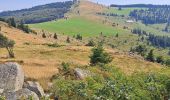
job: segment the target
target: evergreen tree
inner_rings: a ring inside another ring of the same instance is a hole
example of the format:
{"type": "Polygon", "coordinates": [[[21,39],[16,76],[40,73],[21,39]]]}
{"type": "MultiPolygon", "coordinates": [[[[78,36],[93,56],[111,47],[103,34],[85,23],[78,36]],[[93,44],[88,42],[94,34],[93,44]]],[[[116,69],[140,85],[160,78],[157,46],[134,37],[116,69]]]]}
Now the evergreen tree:
{"type": "Polygon", "coordinates": [[[82,36],[79,34],[77,34],[76,39],[78,40],[82,40],[82,36]]]}
{"type": "Polygon", "coordinates": [[[112,57],[107,53],[105,52],[102,46],[103,45],[98,45],[98,46],[92,49],[92,55],[90,57],[90,61],[91,65],[92,65],[101,64],[99,63],[103,64],[107,64],[111,62],[112,61],[112,57]]]}
{"type": "Polygon", "coordinates": [[[163,64],[164,62],[164,60],[162,56],[158,56],[156,59],[156,62],[159,63],[163,64]]]}
{"type": "Polygon", "coordinates": [[[44,32],[42,35],[43,38],[46,38],[46,34],[44,32]]]}
{"type": "Polygon", "coordinates": [[[118,32],[115,37],[119,37],[119,36],[118,32]]]}
{"type": "Polygon", "coordinates": [[[16,27],[16,23],[14,18],[9,18],[7,21],[7,23],[10,25],[8,26],[16,27]]]}
{"type": "Polygon", "coordinates": [[[58,37],[56,33],[54,35],[54,39],[58,39],[58,37]]]}
{"type": "Polygon", "coordinates": [[[153,52],[154,50],[153,49],[151,50],[150,51],[147,56],[146,59],[151,62],[154,62],[155,61],[153,52]]]}
{"type": "Polygon", "coordinates": [[[138,46],[134,49],[131,51],[137,52],[139,55],[144,56],[145,56],[145,55],[147,51],[147,49],[145,45],[140,45],[138,46]]]}

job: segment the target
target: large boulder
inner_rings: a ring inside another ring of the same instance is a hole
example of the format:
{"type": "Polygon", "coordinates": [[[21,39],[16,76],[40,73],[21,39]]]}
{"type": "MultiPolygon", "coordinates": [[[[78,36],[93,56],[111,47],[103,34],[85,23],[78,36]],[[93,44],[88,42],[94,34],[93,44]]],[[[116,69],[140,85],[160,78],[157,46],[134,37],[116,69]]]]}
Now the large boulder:
{"type": "Polygon", "coordinates": [[[23,87],[28,89],[34,92],[39,96],[37,97],[43,97],[45,95],[43,89],[38,82],[26,81],[28,82],[25,82],[23,87]]]}
{"type": "Polygon", "coordinates": [[[91,72],[87,70],[79,69],[81,68],[77,68],[75,69],[74,69],[76,77],[78,78],[76,79],[82,79],[80,80],[87,78],[85,77],[89,77],[92,76],[91,72]]]}
{"type": "Polygon", "coordinates": [[[19,90],[15,92],[9,92],[4,94],[4,95],[6,98],[6,100],[39,100],[39,99],[36,93],[33,92],[28,89],[24,88],[24,89],[19,90]]]}
{"type": "Polygon", "coordinates": [[[21,66],[16,63],[6,63],[4,64],[0,64],[0,88],[1,92],[14,92],[19,90],[22,89],[24,81],[24,73],[22,69],[21,70],[21,66]]]}

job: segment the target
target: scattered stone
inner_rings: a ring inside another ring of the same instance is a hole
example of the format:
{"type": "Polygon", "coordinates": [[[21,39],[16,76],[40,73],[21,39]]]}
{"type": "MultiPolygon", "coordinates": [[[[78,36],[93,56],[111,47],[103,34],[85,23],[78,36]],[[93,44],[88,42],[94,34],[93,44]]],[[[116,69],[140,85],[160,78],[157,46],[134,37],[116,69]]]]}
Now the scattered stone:
{"type": "Polygon", "coordinates": [[[24,88],[26,89],[22,89],[15,92],[9,92],[4,94],[4,95],[6,98],[6,100],[39,100],[39,99],[36,93],[33,92],[28,89],[24,88]]]}
{"type": "Polygon", "coordinates": [[[76,74],[77,79],[82,79],[80,80],[87,78],[85,77],[90,77],[91,76],[91,72],[87,70],[79,69],[81,68],[77,68],[73,71],[75,71],[75,76],[76,74]]]}
{"type": "Polygon", "coordinates": [[[38,95],[39,98],[44,96],[45,95],[44,92],[43,88],[42,88],[38,82],[26,81],[28,82],[25,82],[23,87],[28,89],[34,92],[38,95]]]}
{"type": "Polygon", "coordinates": [[[0,93],[1,95],[4,91],[4,89],[0,89],[0,93]]]}

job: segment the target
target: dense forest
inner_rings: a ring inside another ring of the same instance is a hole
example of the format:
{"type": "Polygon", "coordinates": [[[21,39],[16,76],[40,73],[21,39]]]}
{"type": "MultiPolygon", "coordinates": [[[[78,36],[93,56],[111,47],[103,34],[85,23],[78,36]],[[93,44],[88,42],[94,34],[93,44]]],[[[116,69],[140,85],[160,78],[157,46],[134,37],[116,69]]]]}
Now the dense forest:
{"type": "Polygon", "coordinates": [[[0,17],[5,18],[11,18],[11,17],[15,18],[16,21],[21,21],[26,24],[35,23],[44,22],[56,19],[63,18],[65,13],[68,12],[71,7],[73,3],[72,1],[68,1],[64,2],[60,2],[54,3],[38,6],[32,8],[19,10],[13,11],[7,11],[0,13],[0,17]]]}
{"type": "Polygon", "coordinates": [[[146,36],[149,43],[150,42],[153,46],[165,48],[167,47],[170,47],[170,43],[169,39],[170,41],[170,37],[166,36],[159,36],[155,35],[152,33],[148,33],[145,31],[138,28],[134,28],[134,29],[130,31],[134,34],[136,34],[140,36],[146,36]]]}
{"type": "Polygon", "coordinates": [[[130,11],[130,16],[136,19],[136,20],[140,20],[145,24],[156,24],[167,23],[169,19],[170,13],[170,6],[159,6],[161,7],[154,6],[156,7],[148,8],[149,9],[134,10],[131,12],[130,11]]]}
{"type": "Polygon", "coordinates": [[[170,38],[170,37],[164,36],[156,36],[151,34],[150,33],[148,41],[149,40],[152,44],[153,45],[159,47],[164,47],[162,48],[170,47],[170,40],[169,42],[170,38]]]}

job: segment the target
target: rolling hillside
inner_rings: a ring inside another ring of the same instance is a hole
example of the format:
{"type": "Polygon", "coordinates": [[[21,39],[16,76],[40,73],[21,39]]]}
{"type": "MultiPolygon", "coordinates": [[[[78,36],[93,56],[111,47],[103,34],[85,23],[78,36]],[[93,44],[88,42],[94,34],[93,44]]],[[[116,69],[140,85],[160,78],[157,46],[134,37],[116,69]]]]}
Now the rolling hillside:
{"type": "Polygon", "coordinates": [[[98,5],[94,3],[87,1],[81,1],[79,5],[80,6],[76,6],[67,14],[65,15],[69,18],[67,19],[63,19],[61,20],[48,22],[36,24],[30,24],[29,26],[34,29],[43,29],[48,31],[60,33],[60,34],[64,33],[68,35],[73,35],[80,34],[84,36],[96,36],[100,34],[101,33],[108,35],[114,35],[118,33],[126,33],[127,31],[122,29],[121,27],[117,27],[115,28],[111,26],[112,22],[103,17],[96,16],[96,13],[102,11],[104,11],[106,8],[101,5],[98,5]]]}
{"type": "Polygon", "coordinates": [[[59,19],[64,17],[64,14],[68,12],[70,9],[73,3],[72,1],[68,1],[66,2],[60,2],[54,3],[43,5],[37,6],[32,8],[19,10],[13,11],[8,11],[2,12],[0,13],[0,17],[5,18],[10,18],[12,17],[16,19],[14,20],[20,21],[18,22],[24,21],[22,22],[27,24],[30,23],[36,23],[50,21],[55,19],[59,19]]]}
{"type": "MultiPolygon", "coordinates": [[[[0,63],[9,62],[16,62],[22,65],[27,79],[33,81],[38,81],[43,87],[48,94],[52,93],[52,99],[56,96],[63,100],[78,100],[97,99],[102,100],[115,98],[115,100],[136,99],[151,100],[157,98],[163,100],[167,93],[165,81],[168,81],[170,74],[170,68],[164,64],[157,63],[157,57],[160,56],[166,57],[163,59],[169,59],[168,48],[157,48],[148,43],[147,36],[141,36],[137,34],[132,34],[131,30],[137,27],[139,27],[147,32],[155,32],[155,35],[163,36],[165,32],[160,33],[160,30],[156,30],[155,28],[160,26],[145,25],[140,22],[129,23],[126,21],[131,20],[128,16],[128,13],[135,8],[125,8],[121,11],[117,10],[119,8],[112,7],[108,7],[84,0],[82,0],[69,7],[71,9],[65,14],[65,18],[40,23],[30,24],[26,24],[37,33],[31,33],[27,34],[20,30],[10,26],[6,23],[0,21],[0,33],[12,40],[16,42],[14,48],[15,58],[8,58],[8,53],[5,48],[0,48],[0,63]],[[94,52],[97,47],[97,44],[103,43],[104,55],[100,54],[102,50],[96,53],[97,56],[109,56],[112,58],[111,62],[107,64],[103,63],[92,65],[90,57],[94,52]],[[78,68],[89,73],[90,77],[81,80],[77,78],[75,71],[78,68]],[[145,45],[147,49],[144,56],[130,50],[138,47],[145,45]],[[154,49],[155,62],[148,61],[144,58],[150,54],[148,53],[154,49]],[[117,16],[97,15],[100,13],[116,13],[119,15],[117,16]],[[90,40],[94,42],[95,46],[88,46],[90,40]],[[82,36],[82,40],[76,37],[78,34],[82,36]],[[124,17],[118,16],[124,14],[124,17]]],[[[47,4],[47,9],[50,4],[47,4]]],[[[42,6],[37,6],[41,8],[42,6]]]]}
{"type": "MultiPolygon", "coordinates": [[[[20,63],[22,65],[27,77],[29,78],[38,80],[46,90],[48,82],[50,82],[50,78],[57,73],[61,63],[63,62],[67,62],[72,64],[72,68],[78,65],[81,66],[89,64],[89,56],[91,53],[91,47],[83,46],[76,46],[75,44],[65,45],[67,44],[63,42],[64,36],[59,36],[60,40],[55,40],[52,38],[43,39],[42,37],[35,35],[27,34],[17,29],[8,27],[6,24],[2,23],[0,25],[2,28],[1,34],[2,33],[9,38],[13,40],[15,40],[16,44],[14,51],[16,55],[16,59],[7,59],[5,58],[7,54],[6,50],[1,48],[0,53],[1,51],[1,57],[0,61],[2,62],[7,61],[12,61],[20,63]],[[52,43],[58,42],[59,44],[63,44],[66,46],[56,47],[48,47],[50,46],[44,44],[48,44],[54,42],[52,43]],[[33,57],[34,59],[31,58],[33,57]]],[[[126,53],[120,52],[116,49],[114,50],[110,48],[106,48],[107,52],[108,52],[113,56],[113,60],[112,64],[118,68],[120,68],[125,74],[130,75],[137,72],[156,72],[160,71],[160,72],[164,71],[164,73],[169,73],[167,69],[166,69],[160,65],[155,63],[151,63],[140,59],[140,57],[136,56],[130,56],[126,53]]]]}

